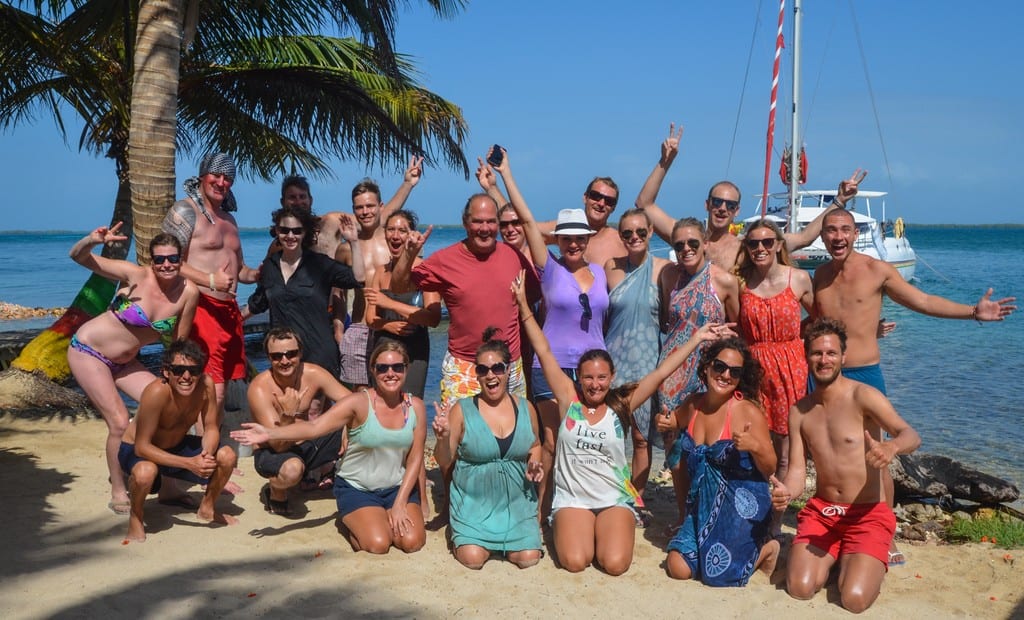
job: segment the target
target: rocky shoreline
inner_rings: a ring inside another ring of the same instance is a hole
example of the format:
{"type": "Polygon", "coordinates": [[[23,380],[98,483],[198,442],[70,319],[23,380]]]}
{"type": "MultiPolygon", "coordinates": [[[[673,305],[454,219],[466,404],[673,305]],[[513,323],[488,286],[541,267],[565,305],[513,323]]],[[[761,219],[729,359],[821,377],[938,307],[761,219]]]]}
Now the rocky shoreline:
{"type": "Polygon", "coordinates": [[[66,310],[66,308],[60,307],[54,308],[28,307],[6,302],[0,302],[0,320],[18,320],[51,316],[60,317],[66,310]]]}

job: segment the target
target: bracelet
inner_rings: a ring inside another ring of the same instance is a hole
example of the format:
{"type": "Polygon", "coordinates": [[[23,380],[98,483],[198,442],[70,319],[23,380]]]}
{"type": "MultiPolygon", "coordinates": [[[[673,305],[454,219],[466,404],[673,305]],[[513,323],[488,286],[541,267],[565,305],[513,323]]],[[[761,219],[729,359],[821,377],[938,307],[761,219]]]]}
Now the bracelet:
{"type": "Polygon", "coordinates": [[[521,317],[521,322],[526,322],[524,321],[528,320],[532,318],[535,318],[533,314],[531,313],[524,317],[521,317]]]}
{"type": "Polygon", "coordinates": [[[971,317],[972,318],[980,325],[982,325],[983,321],[978,317],[978,306],[976,303],[972,310],[971,317]]]}
{"type": "Polygon", "coordinates": [[[209,287],[211,291],[216,292],[215,281],[214,277],[215,279],[214,273],[210,272],[209,275],[209,287]]]}

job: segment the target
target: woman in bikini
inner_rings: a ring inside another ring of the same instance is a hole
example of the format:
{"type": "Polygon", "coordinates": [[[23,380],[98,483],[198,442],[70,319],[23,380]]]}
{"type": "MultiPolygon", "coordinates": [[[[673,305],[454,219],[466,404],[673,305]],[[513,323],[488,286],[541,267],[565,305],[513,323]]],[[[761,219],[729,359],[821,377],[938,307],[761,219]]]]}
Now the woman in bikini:
{"type": "Polygon", "coordinates": [[[686,500],[685,519],[668,545],[668,574],[675,579],[697,579],[710,586],[743,586],[757,567],[769,574],[773,571],[779,551],[779,542],[768,535],[772,512],[768,479],[775,470],[776,461],[764,413],[756,402],[762,371],[741,339],[731,338],[708,344],[700,356],[696,373],[707,390],[690,396],[672,414],[658,416],[658,428],[662,431],[685,429],[667,459],[671,467],[682,460],[690,482],[686,500]]]}
{"type": "Polygon", "coordinates": [[[348,539],[354,550],[384,555],[393,546],[407,553],[418,551],[425,543],[425,527],[422,512],[419,508],[420,498],[417,488],[417,476],[422,466],[427,423],[423,401],[402,391],[409,359],[402,343],[390,341],[378,345],[371,354],[368,366],[376,386],[351,395],[336,403],[313,422],[299,421],[287,426],[267,428],[255,423],[242,423],[243,430],[233,431],[230,436],[243,445],[255,445],[274,440],[310,440],[344,428],[348,431],[348,445],[338,464],[334,487],[339,516],[348,532],[348,539]]]}
{"type": "Polygon", "coordinates": [[[109,259],[90,252],[95,245],[128,240],[118,233],[122,224],[118,223],[111,227],[100,227],[76,243],[70,251],[70,258],[101,276],[120,282],[121,286],[109,309],[82,325],[72,337],[67,354],[69,366],[76,380],[106,422],[108,433],[105,449],[111,487],[111,497],[108,507],[118,515],[127,515],[131,509],[125,485],[125,475],[118,464],[117,455],[122,436],[129,422],[128,412],[118,390],[138,402],[144,388],[157,378],[136,359],[140,348],[159,340],[166,345],[173,340],[188,337],[199,294],[197,287],[179,274],[182,255],[180,243],[174,236],[163,233],[156,235],[150,244],[151,266],[140,266],[128,261],[109,259]]]}
{"type": "Polygon", "coordinates": [[[458,401],[447,415],[441,410],[434,419],[433,427],[437,440],[434,455],[443,471],[453,466],[450,505],[451,538],[457,560],[468,568],[480,569],[494,551],[500,553],[522,569],[534,565],[541,557],[541,538],[537,515],[537,496],[535,484],[543,476],[535,410],[526,399],[513,396],[508,390],[508,369],[512,356],[506,343],[492,338],[497,328],[489,328],[484,334],[484,343],[476,351],[476,371],[482,391],[476,396],[458,401]]]}
{"type": "Polygon", "coordinates": [[[537,324],[526,299],[524,287],[525,271],[511,285],[516,295],[521,321],[541,363],[545,378],[552,388],[558,407],[559,422],[554,470],[554,494],[551,517],[556,555],[561,566],[571,572],[578,572],[595,562],[609,575],[619,575],[627,571],[632,561],[635,533],[635,508],[643,504],[631,482],[630,468],[625,452],[624,436],[633,411],[652,396],[660,383],[692,354],[701,342],[733,334],[727,325],[708,323],[695,331],[688,342],[679,347],[652,371],[637,382],[610,389],[615,373],[613,361],[605,350],[593,349],[582,353],[576,368],[580,385],[565,375],[542,330],[537,324]]]}
{"type": "MultiPolygon", "coordinates": [[[[782,481],[788,470],[789,431],[788,418],[790,408],[806,394],[808,371],[801,334],[801,307],[810,312],[813,305],[813,286],[808,272],[793,266],[781,231],[773,221],[762,219],[748,226],[735,267],[741,283],[739,323],[740,333],[750,347],[751,354],[760,364],[764,372],[758,397],[766,413],[777,460],[776,476],[782,481]]],[[[773,521],[773,534],[781,534],[781,513],[777,513],[773,521]]]]}

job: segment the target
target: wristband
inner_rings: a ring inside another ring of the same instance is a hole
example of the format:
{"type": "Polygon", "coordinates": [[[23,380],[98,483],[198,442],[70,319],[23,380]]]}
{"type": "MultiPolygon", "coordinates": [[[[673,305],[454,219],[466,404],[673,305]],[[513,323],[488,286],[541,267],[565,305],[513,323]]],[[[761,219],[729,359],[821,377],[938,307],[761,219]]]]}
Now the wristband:
{"type": "Polygon", "coordinates": [[[971,317],[972,318],[980,325],[982,325],[982,321],[978,316],[978,305],[976,304],[973,308],[972,310],[971,317]]]}
{"type": "Polygon", "coordinates": [[[215,277],[213,272],[209,273],[209,287],[211,291],[216,292],[215,281],[215,277]]]}

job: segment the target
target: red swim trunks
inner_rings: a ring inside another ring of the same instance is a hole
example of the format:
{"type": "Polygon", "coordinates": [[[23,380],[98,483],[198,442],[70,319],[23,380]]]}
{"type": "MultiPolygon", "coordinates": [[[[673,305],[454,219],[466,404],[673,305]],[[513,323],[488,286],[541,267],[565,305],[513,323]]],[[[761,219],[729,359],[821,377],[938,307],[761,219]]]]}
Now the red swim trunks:
{"type": "Polygon", "coordinates": [[[896,520],[894,513],[884,502],[873,504],[832,504],[814,496],[797,515],[797,531],[793,544],[806,543],[824,551],[836,559],[845,554],[862,553],[876,558],[888,569],[888,551],[895,532],[896,520]]]}
{"type": "Polygon", "coordinates": [[[203,346],[209,356],[205,371],[213,379],[214,383],[224,383],[228,380],[246,378],[246,363],[244,345],[244,336],[241,313],[235,300],[221,300],[204,294],[200,294],[190,335],[191,339],[203,346]]]}

